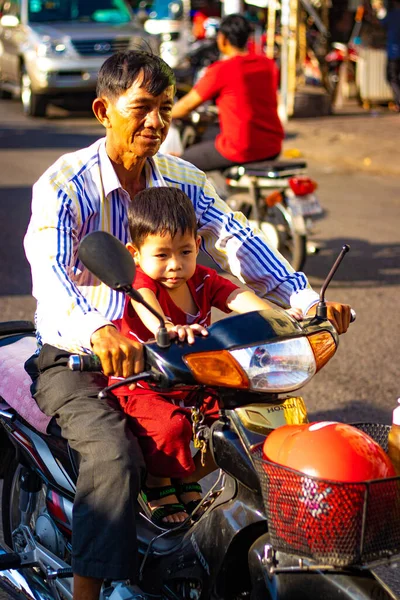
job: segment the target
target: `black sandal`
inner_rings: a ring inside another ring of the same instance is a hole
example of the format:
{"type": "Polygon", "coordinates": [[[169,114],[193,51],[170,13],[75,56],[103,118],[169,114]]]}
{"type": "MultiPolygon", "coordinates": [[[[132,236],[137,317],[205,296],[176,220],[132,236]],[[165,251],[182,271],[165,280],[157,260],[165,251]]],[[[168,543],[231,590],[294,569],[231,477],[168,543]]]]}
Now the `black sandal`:
{"type": "Polygon", "coordinates": [[[202,501],[202,498],[184,503],[181,499],[181,495],[186,493],[195,492],[202,494],[202,490],[201,485],[197,482],[184,483],[180,482],[176,482],[176,489],[177,497],[183,505],[186,513],[191,514],[197,507],[202,501]]]}
{"type": "MultiPolygon", "coordinates": [[[[153,508],[149,507],[151,511],[151,521],[157,526],[164,529],[171,529],[182,526],[186,521],[176,522],[167,522],[162,520],[166,517],[181,512],[188,512],[183,504],[178,502],[169,504],[161,505],[153,508]]],[[[169,486],[155,487],[150,488],[146,487],[142,490],[143,497],[146,503],[173,495],[177,495],[177,489],[172,485],[169,486]]]]}

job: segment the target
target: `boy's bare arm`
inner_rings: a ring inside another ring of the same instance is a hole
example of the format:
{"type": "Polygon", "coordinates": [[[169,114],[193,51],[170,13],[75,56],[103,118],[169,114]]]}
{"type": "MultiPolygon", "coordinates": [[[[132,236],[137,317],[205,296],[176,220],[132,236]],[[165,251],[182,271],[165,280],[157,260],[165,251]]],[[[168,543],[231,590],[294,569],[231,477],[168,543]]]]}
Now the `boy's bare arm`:
{"type": "MultiPolygon", "coordinates": [[[[135,311],[145,326],[150,331],[155,335],[160,326],[159,319],[153,315],[150,311],[141,304],[133,300],[131,300],[132,305],[135,311]]],[[[153,308],[166,320],[165,315],[158,301],[156,296],[153,291],[147,288],[142,288],[138,290],[146,302],[153,308]]]]}
{"type": "MultiPolygon", "coordinates": [[[[245,313],[253,311],[266,310],[271,310],[272,308],[269,302],[259,297],[253,292],[249,290],[238,289],[231,293],[226,302],[228,308],[233,311],[240,313],[245,313]]],[[[302,311],[298,309],[288,309],[287,312],[295,318],[299,320],[302,318],[302,311]]]]}

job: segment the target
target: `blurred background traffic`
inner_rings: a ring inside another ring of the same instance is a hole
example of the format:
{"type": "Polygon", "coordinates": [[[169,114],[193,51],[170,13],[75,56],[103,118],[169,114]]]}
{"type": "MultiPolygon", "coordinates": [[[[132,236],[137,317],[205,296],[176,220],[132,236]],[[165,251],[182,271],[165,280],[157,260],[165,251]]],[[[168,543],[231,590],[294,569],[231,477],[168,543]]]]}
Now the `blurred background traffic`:
{"type": "Polygon", "coordinates": [[[34,117],[45,117],[50,104],[62,106],[68,109],[81,108],[93,97],[98,69],[106,57],[117,51],[135,47],[149,48],[159,53],[176,72],[181,91],[188,91],[206,66],[219,58],[215,40],[221,17],[236,12],[244,14],[253,24],[253,32],[249,44],[249,51],[265,54],[276,61],[280,71],[280,116],[284,122],[291,116],[320,116],[337,110],[349,99],[354,99],[367,110],[376,104],[396,111],[392,88],[386,79],[387,33],[380,18],[391,5],[384,5],[384,0],[254,0],[250,3],[242,0],[156,0],[149,2],[141,0],[0,0],[0,94],[2,98],[15,98],[21,101],[25,114],[34,117]]]}

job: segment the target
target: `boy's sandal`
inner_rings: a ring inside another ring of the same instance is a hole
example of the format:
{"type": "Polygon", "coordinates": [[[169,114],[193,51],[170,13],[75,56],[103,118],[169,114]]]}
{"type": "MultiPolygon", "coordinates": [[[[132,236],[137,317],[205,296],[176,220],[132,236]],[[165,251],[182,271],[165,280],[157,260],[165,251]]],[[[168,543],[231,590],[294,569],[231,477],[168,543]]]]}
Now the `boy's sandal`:
{"type": "Polygon", "coordinates": [[[185,511],[189,514],[193,512],[202,501],[202,498],[195,500],[190,501],[186,503],[182,501],[181,496],[186,493],[195,492],[202,494],[202,490],[201,485],[197,482],[183,483],[179,482],[181,483],[176,483],[176,491],[178,499],[182,502],[185,511]]]}
{"type": "MultiPolygon", "coordinates": [[[[170,504],[160,505],[153,508],[149,506],[151,513],[151,521],[157,526],[164,529],[171,529],[182,526],[185,521],[177,522],[169,522],[162,520],[166,517],[181,512],[188,512],[182,503],[172,503],[170,504]]],[[[178,495],[175,486],[163,486],[161,487],[157,487],[151,488],[145,487],[142,493],[144,500],[148,503],[154,500],[158,500],[173,495],[178,495]]]]}

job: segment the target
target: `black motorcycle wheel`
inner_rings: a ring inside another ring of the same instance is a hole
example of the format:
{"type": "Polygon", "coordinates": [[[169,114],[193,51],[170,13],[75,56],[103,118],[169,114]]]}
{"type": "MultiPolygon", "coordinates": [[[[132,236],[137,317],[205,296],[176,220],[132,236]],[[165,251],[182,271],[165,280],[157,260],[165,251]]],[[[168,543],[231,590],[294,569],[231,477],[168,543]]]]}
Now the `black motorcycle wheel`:
{"type": "Polygon", "coordinates": [[[242,212],[249,220],[251,224],[261,229],[272,247],[277,249],[292,266],[295,271],[299,271],[303,268],[306,261],[307,251],[307,240],[305,235],[301,235],[295,232],[291,226],[289,214],[284,206],[279,204],[272,207],[261,207],[261,211],[258,220],[254,219],[253,205],[249,196],[245,193],[232,194],[227,199],[227,203],[232,210],[236,210],[242,212]]]}
{"type": "MultiPolygon", "coordinates": [[[[9,547],[18,552],[24,551],[24,545],[20,546],[17,539],[13,537],[12,532],[15,531],[22,522],[22,517],[19,505],[21,493],[21,479],[23,475],[27,473],[27,469],[18,462],[15,457],[12,457],[5,472],[2,493],[2,523],[4,540],[9,547]]],[[[31,513],[29,519],[29,525],[32,531],[34,531],[36,520],[45,503],[45,499],[44,488],[37,493],[36,507],[31,513]]]]}

